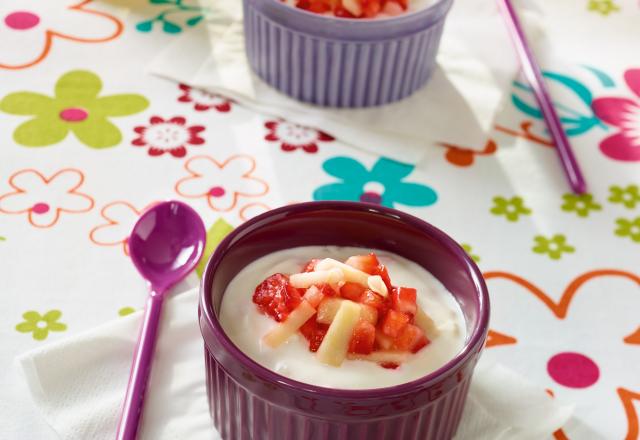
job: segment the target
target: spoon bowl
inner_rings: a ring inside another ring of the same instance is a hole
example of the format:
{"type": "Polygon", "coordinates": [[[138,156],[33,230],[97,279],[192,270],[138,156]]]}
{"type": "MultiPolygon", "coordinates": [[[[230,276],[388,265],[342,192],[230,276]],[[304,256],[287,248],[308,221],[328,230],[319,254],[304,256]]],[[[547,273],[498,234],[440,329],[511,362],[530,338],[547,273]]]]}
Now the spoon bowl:
{"type": "Polygon", "coordinates": [[[183,278],[196,266],[204,250],[206,233],[202,221],[197,213],[189,206],[180,202],[170,201],[156,205],[144,213],[137,222],[134,227],[128,241],[130,254],[133,262],[138,271],[151,285],[156,293],[164,291],[183,278]]]}
{"type": "Polygon", "coordinates": [[[174,285],[190,273],[198,263],[203,254],[206,237],[204,224],[196,212],[186,204],[176,201],[170,201],[157,204],[145,212],[139,219],[134,226],[128,242],[131,258],[138,271],[150,284],[150,292],[146,302],[144,316],[132,364],[128,385],[116,436],[116,440],[134,440],[137,435],[147,381],[149,377],[165,293],[174,285]]]}

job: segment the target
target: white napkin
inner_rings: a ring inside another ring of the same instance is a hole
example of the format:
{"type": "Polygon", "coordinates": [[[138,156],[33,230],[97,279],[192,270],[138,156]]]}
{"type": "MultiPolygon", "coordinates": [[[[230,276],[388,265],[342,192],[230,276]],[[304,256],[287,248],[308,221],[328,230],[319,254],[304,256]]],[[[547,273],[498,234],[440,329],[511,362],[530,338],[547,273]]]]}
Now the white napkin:
{"type": "MultiPolygon", "coordinates": [[[[32,351],[17,359],[24,372],[34,401],[46,420],[63,440],[92,439],[113,439],[116,429],[120,406],[126,388],[130,363],[142,315],[138,312],[86,332],[32,351]]],[[[171,298],[165,306],[155,358],[146,398],[140,438],[157,440],[170,439],[210,440],[220,438],[213,426],[209,416],[206,392],[203,346],[197,319],[198,291],[194,289],[171,298]]],[[[481,362],[475,373],[457,439],[491,440],[510,439],[544,439],[564,424],[572,412],[571,408],[559,405],[541,389],[527,383],[525,379],[499,365],[485,365],[481,362]]]]}
{"type": "MultiPolygon", "coordinates": [[[[283,118],[301,124],[321,128],[344,142],[373,153],[412,163],[420,162],[425,153],[425,149],[439,142],[451,143],[467,148],[481,150],[493,124],[494,117],[518,70],[518,63],[505,25],[494,0],[455,0],[446,24],[438,59],[438,66],[428,85],[409,98],[393,104],[370,109],[327,109],[298,102],[276,91],[253,74],[245,57],[242,27],[242,2],[238,0],[201,0],[211,10],[206,27],[191,31],[178,39],[155,59],[149,68],[151,73],[196,87],[223,94],[261,113],[283,118]]],[[[530,41],[538,40],[541,33],[539,12],[528,2],[518,7],[520,17],[525,23],[530,41]]]]}

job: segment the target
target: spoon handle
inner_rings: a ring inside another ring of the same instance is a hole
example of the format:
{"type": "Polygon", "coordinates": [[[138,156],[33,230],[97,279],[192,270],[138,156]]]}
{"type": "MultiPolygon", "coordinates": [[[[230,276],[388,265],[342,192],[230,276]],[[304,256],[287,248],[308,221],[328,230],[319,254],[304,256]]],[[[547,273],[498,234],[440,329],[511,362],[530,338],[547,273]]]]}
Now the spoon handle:
{"type": "Polygon", "coordinates": [[[164,296],[152,291],[148,298],[146,303],[144,316],[134,356],[125,398],[116,437],[117,440],[132,440],[136,438],[140,417],[142,412],[144,395],[151,367],[164,296]]]}

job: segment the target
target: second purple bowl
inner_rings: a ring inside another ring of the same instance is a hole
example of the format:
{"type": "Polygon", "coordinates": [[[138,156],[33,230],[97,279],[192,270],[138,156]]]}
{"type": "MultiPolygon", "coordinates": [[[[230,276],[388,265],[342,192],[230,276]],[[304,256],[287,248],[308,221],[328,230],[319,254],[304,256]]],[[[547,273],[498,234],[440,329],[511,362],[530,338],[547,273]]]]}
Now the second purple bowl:
{"type": "Polygon", "coordinates": [[[369,204],[346,202],[310,202],[283,207],[253,218],[236,229],[219,245],[207,264],[201,286],[200,307],[200,326],[204,340],[208,399],[214,423],[224,440],[328,440],[339,439],[360,440],[377,439],[444,440],[454,435],[460,420],[474,368],[485,341],[488,329],[489,301],[485,283],[477,267],[460,246],[440,230],[406,213],[369,204]],[[218,316],[225,289],[234,276],[249,263],[267,254],[284,249],[308,245],[356,246],[390,251],[413,261],[430,271],[455,297],[461,307],[467,325],[467,338],[461,352],[441,368],[419,379],[392,387],[358,390],[331,389],[299,382],[280,375],[256,363],[235,346],[221,327],[218,316]]]}
{"type": "Polygon", "coordinates": [[[247,56],[252,69],[266,82],[280,91],[298,100],[323,106],[338,107],[366,107],[386,104],[409,96],[425,84],[433,71],[445,19],[453,0],[437,0],[429,7],[395,17],[379,19],[348,19],[315,14],[286,5],[280,0],[244,0],[244,25],[247,56]]]}

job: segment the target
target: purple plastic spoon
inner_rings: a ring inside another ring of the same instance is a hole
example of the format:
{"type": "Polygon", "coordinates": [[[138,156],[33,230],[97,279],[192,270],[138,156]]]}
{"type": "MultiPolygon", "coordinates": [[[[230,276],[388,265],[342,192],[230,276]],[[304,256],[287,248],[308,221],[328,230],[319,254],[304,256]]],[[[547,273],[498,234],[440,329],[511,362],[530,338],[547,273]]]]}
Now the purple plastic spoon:
{"type": "Polygon", "coordinates": [[[144,213],[135,224],[128,242],[130,255],[138,271],[149,283],[150,293],[146,303],[144,316],[130,373],[129,381],[116,436],[117,440],[132,440],[136,438],[146,386],[151,367],[159,322],[166,292],[194,269],[203,254],[206,237],[205,227],[199,215],[189,206],[177,201],[168,201],[156,205],[144,213]]]}

